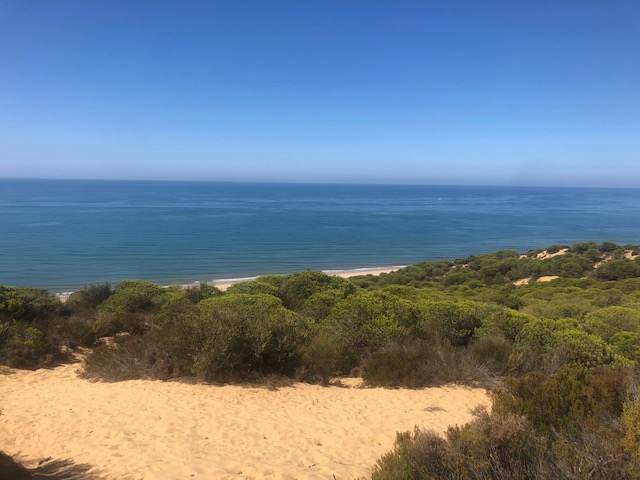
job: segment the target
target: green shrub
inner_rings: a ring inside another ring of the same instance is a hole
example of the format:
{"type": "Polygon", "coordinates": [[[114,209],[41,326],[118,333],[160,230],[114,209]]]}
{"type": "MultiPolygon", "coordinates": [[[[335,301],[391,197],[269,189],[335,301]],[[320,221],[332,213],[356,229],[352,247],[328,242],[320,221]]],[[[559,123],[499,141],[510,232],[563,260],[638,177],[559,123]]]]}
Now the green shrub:
{"type": "Polygon", "coordinates": [[[299,309],[308,298],[315,293],[330,289],[341,289],[350,288],[355,291],[355,286],[352,285],[349,280],[335,276],[330,276],[324,273],[310,270],[305,271],[292,274],[284,277],[284,281],[279,288],[279,294],[285,307],[294,310],[299,309]]]}
{"type": "Polygon", "coordinates": [[[635,332],[621,331],[612,336],[609,342],[614,352],[615,353],[633,361],[640,361],[640,332],[635,332]]]}
{"type": "Polygon", "coordinates": [[[530,479],[559,478],[555,468],[546,451],[547,441],[534,430],[525,417],[514,415],[494,415],[482,414],[479,418],[462,427],[452,427],[447,431],[444,439],[433,432],[417,429],[413,432],[398,433],[394,450],[381,458],[374,469],[371,480],[440,479],[444,480],[461,479],[477,480],[500,479],[530,479]]]}
{"type": "Polygon", "coordinates": [[[557,345],[557,333],[564,330],[570,330],[579,328],[579,323],[571,319],[566,319],[558,320],[546,318],[535,318],[524,325],[516,338],[517,343],[537,350],[541,352],[557,345]]]}
{"type": "Polygon", "coordinates": [[[628,394],[629,384],[628,371],[618,366],[609,365],[590,369],[565,367],[550,375],[540,372],[533,372],[519,378],[510,377],[505,380],[506,390],[494,393],[494,411],[498,413],[512,413],[526,416],[536,428],[543,432],[567,432],[571,434],[579,433],[582,425],[590,422],[596,423],[620,416],[628,394]]]}
{"type": "Polygon", "coordinates": [[[635,278],[640,276],[640,266],[637,262],[627,259],[616,259],[603,263],[595,270],[594,275],[597,278],[603,280],[617,280],[631,278],[635,278]]]}
{"type": "Polygon", "coordinates": [[[149,314],[139,313],[125,313],[99,312],[93,325],[93,329],[94,333],[97,338],[104,337],[109,337],[121,333],[128,333],[134,335],[140,335],[148,331],[153,321],[153,316],[149,314]]]}
{"type": "MultiPolygon", "coordinates": [[[[553,299],[544,301],[535,300],[526,302],[526,305],[522,308],[522,312],[539,317],[543,317],[555,319],[571,318],[576,319],[581,319],[586,315],[596,309],[589,301],[585,299],[572,294],[560,296],[556,294],[553,299]]],[[[552,286],[549,290],[553,295],[554,290],[552,286]]]]}
{"type": "Polygon", "coordinates": [[[0,363],[16,368],[37,368],[50,365],[55,361],[61,358],[59,350],[48,340],[40,329],[15,322],[11,323],[6,322],[0,325],[0,363]]]}
{"type": "Polygon", "coordinates": [[[405,432],[397,434],[393,451],[384,455],[377,463],[372,473],[371,480],[389,480],[452,479],[456,478],[456,470],[455,455],[448,442],[433,431],[425,431],[417,428],[412,432],[405,432]]]}
{"type": "Polygon", "coordinates": [[[629,466],[628,470],[636,474],[636,478],[640,478],[640,400],[636,398],[624,404],[622,417],[624,432],[624,436],[622,440],[622,444],[631,457],[632,461],[629,466]]]}
{"type": "Polygon", "coordinates": [[[473,356],[478,363],[487,367],[491,372],[500,373],[507,371],[509,367],[509,360],[514,349],[514,345],[502,335],[498,335],[486,334],[478,337],[471,345],[470,350],[473,356]]]}
{"type": "Polygon", "coordinates": [[[183,323],[194,316],[198,309],[191,299],[182,296],[170,298],[161,308],[154,321],[159,325],[164,326],[175,325],[183,323]]]}
{"type": "Polygon", "coordinates": [[[264,294],[278,296],[278,288],[272,284],[257,280],[255,281],[240,282],[231,286],[226,290],[226,294],[264,294]]]}
{"type": "Polygon", "coordinates": [[[99,310],[103,312],[118,314],[157,312],[161,306],[170,296],[168,290],[150,282],[138,280],[125,280],[117,285],[112,295],[101,304],[99,310]]]}
{"type": "Polygon", "coordinates": [[[499,310],[490,311],[482,321],[481,326],[475,330],[475,335],[479,337],[486,335],[495,335],[502,336],[510,342],[515,342],[518,336],[526,324],[537,317],[509,309],[497,309],[499,310]]]}
{"type": "Polygon", "coordinates": [[[105,301],[112,295],[113,291],[110,284],[104,283],[89,286],[89,287],[71,294],[65,303],[65,307],[69,308],[73,313],[92,311],[96,309],[99,305],[105,301]]]}
{"type": "Polygon", "coordinates": [[[597,242],[579,242],[569,247],[569,251],[573,253],[582,254],[592,249],[596,250],[596,251],[600,252],[597,242]]]}
{"type": "Polygon", "coordinates": [[[420,312],[422,318],[419,325],[419,329],[423,334],[428,336],[432,334],[446,338],[453,346],[466,346],[470,341],[474,334],[476,328],[480,327],[481,323],[482,313],[484,305],[478,302],[466,301],[442,301],[432,302],[424,301],[419,304],[420,312]]]}
{"type": "Polygon", "coordinates": [[[198,305],[198,318],[194,325],[195,361],[194,367],[197,374],[206,380],[225,381],[247,378],[253,374],[273,373],[290,374],[300,365],[300,348],[307,340],[309,328],[304,318],[284,308],[278,298],[263,294],[257,295],[237,294],[208,299],[198,305]]]}
{"type": "Polygon", "coordinates": [[[89,347],[95,344],[97,337],[92,323],[80,317],[73,316],[66,320],[58,322],[48,335],[53,344],[73,348],[80,346],[89,347]]]}
{"type": "Polygon", "coordinates": [[[4,285],[0,285],[0,321],[14,320],[21,322],[34,322],[40,320],[45,320],[53,316],[61,306],[61,302],[55,297],[49,294],[46,289],[32,288],[18,288],[4,285]]]}
{"type": "Polygon", "coordinates": [[[308,381],[321,383],[323,385],[328,385],[330,377],[344,371],[347,361],[345,354],[341,347],[334,341],[325,335],[321,334],[316,336],[306,345],[302,346],[302,369],[298,372],[298,376],[302,379],[308,381]]]}
{"type": "Polygon", "coordinates": [[[577,329],[570,329],[557,332],[555,336],[555,347],[550,351],[551,355],[546,362],[555,364],[554,369],[564,365],[575,366],[594,367],[611,363],[615,360],[612,349],[599,337],[577,329]]]}
{"type": "Polygon", "coordinates": [[[143,335],[116,337],[115,343],[95,348],[85,359],[81,376],[108,381],[119,381],[131,379],[148,378],[166,379],[184,376],[192,375],[192,346],[190,336],[190,329],[174,325],[153,328],[143,335]]]}
{"type": "Polygon", "coordinates": [[[345,298],[344,292],[337,289],[330,289],[312,294],[301,306],[298,311],[303,315],[314,320],[317,324],[327,318],[336,304],[345,298]]]}
{"type": "Polygon", "coordinates": [[[196,304],[203,300],[214,297],[219,296],[223,294],[218,288],[212,285],[205,283],[201,283],[197,286],[187,288],[183,290],[183,294],[185,298],[189,300],[191,303],[196,304]]]}
{"type": "Polygon", "coordinates": [[[640,311],[628,308],[616,306],[611,306],[592,312],[585,316],[584,321],[584,329],[599,336],[608,343],[611,339],[616,333],[623,331],[628,332],[640,332],[640,311]]]}
{"type": "Polygon", "coordinates": [[[373,386],[418,388],[449,383],[476,384],[480,382],[486,384],[490,382],[491,378],[487,370],[476,362],[470,353],[465,349],[453,347],[447,343],[435,343],[411,338],[400,341],[396,341],[374,352],[364,362],[362,378],[367,384],[373,386]]]}
{"type": "Polygon", "coordinates": [[[380,295],[368,292],[359,292],[338,302],[321,326],[325,334],[337,342],[351,360],[351,365],[356,366],[364,355],[379,348],[389,341],[402,335],[404,331],[401,325],[411,313],[401,307],[405,306],[405,302],[390,295],[380,295]]]}

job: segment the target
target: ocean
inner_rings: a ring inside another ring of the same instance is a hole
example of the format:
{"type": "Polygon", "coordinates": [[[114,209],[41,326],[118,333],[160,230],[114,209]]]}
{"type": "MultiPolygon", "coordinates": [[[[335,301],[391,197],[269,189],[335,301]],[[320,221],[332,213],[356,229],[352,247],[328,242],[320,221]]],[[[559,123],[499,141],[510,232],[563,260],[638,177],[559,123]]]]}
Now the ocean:
{"type": "Polygon", "coordinates": [[[310,268],[320,270],[344,270],[405,265],[423,261],[454,258],[506,249],[525,251],[554,244],[572,244],[581,240],[640,244],[640,189],[551,188],[533,187],[350,185],[143,181],[32,180],[0,179],[0,284],[45,287],[54,292],[73,291],[92,284],[133,278],[168,284],[243,278],[270,273],[289,273],[310,268]]]}

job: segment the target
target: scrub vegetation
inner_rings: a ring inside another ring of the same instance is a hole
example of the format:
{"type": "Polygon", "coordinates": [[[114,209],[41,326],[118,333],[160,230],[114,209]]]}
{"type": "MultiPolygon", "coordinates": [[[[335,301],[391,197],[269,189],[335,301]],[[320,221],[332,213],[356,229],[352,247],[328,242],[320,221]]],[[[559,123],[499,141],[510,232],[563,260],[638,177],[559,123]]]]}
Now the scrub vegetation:
{"type": "Polygon", "coordinates": [[[389,274],[344,279],[309,270],[289,275],[269,275],[230,287],[225,293],[206,285],[185,290],[178,287],[163,288],[149,282],[128,279],[115,286],[95,285],[71,295],[65,304],[44,290],[0,286],[0,363],[17,368],[38,368],[66,360],[76,347],[89,347],[82,376],[107,381],[141,378],[167,379],[193,376],[207,382],[241,382],[283,378],[327,384],[336,376],[360,375],[368,386],[419,388],[453,382],[490,388],[494,402],[491,412],[480,412],[469,425],[449,429],[443,437],[422,429],[398,434],[395,449],[379,460],[374,470],[373,479],[640,478],[640,368],[640,246],[583,242],[572,245],[556,245],[522,254],[511,250],[451,260],[419,263],[389,274]]]}

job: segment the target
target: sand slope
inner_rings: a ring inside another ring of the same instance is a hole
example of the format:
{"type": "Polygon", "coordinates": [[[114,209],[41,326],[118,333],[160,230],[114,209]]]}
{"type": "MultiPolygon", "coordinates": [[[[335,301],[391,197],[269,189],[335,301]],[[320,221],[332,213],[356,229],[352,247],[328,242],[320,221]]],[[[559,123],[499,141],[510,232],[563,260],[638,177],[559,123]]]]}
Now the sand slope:
{"type": "Polygon", "coordinates": [[[121,479],[229,479],[266,478],[270,479],[327,478],[351,479],[368,474],[377,459],[392,448],[396,432],[411,429],[416,425],[444,431],[448,425],[468,422],[472,417],[469,411],[479,404],[490,405],[485,390],[453,386],[420,390],[400,390],[324,387],[300,384],[273,391],[253,387],[209,385],[139,380],[116,383],[96,383],[77,378],[75,363],[50,370],[22,371],[8,369],[0,370],[0,448],[32,467],[42,458],[71,459],[76,463],[93,465],[101,478],[121,479]]]}

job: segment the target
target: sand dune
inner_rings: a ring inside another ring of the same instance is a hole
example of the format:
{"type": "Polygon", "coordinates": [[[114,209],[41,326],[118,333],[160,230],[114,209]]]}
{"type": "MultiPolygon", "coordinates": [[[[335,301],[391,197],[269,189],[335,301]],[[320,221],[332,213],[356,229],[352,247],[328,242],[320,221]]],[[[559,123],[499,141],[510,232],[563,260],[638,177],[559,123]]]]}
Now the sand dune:
{"type": "Polygon", "coordinates": [[[476,405],[490,405],[485,390],[453,386],[420,390],[396,390],[330,387],[297,384],[274,391],[256,387],[225,386],[141,380],[112,383],[97,383],[77,378],[75,364],[49,370],[25,371],[6,369],[0,372],[0,448],[33,468],[42,458],[69,459],[78,464],[91,464],[100,478],[121,479],[233,479],[263,478],[267,479],[328,478],[351,479],[368,474],[376,459],[392,448],[396,432],[420,426],[443,432],[448,425],[468,422],[472,417],[470,412],[476,405]]]}

